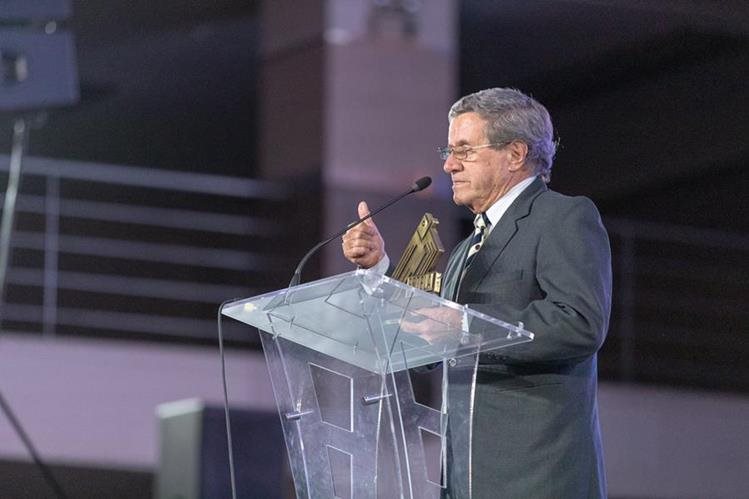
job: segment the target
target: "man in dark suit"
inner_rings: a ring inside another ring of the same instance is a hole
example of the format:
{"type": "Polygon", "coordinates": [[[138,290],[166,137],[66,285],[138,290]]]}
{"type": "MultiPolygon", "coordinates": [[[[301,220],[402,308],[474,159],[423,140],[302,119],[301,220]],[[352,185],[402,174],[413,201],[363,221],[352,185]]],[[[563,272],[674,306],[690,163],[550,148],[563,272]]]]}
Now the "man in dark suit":
{"type": "MultiPolygon", "coordinates": [[[[474,390],[470,467],[457,472],[448,468],[448,488],[445,495],[452,498],[484,498],[575,499],[607,497],[597,409],[597,352],[604,340],[608,326],[611,296],[611,264],[608,238],[595,205],[585,197],[568,197],[547,189],[555,150],[552,124],[547,110],[538,102],[514,89],[493,88],[465,96],[453,105],[449,113],[449,146],[441,150],[445,172],[451,176],[454,203],[468,207],[475,216],[475,232],[452,250],[443,281],[443,296],[483,313],[514,324],[521,323],[536,335],[532,342],[481,354],[475,386],[450,385],[457,398],[465,390],[474,390]]],[[[358,266],[383,270],[389,266],[384,243],[373,220],[350,230],[343,238],[343,254],[358,266]]],[[[359,215],[368,214],[366,203],[359,203],[359,215]]]]}

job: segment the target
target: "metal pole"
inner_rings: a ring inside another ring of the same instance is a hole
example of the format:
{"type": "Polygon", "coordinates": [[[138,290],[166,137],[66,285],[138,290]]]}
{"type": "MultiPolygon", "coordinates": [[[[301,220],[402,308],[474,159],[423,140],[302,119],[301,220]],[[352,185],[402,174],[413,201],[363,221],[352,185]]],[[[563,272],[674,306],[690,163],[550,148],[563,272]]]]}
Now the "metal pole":
{"type": "Polygon", "coordinates": [[[12,149],[10,159],[8,183],[6,189],[2,218],[0,225],[0,301],[3,300],[9,263],[10,245],[15,212],[16,202],[20,181],[22,161],[28,137],[28,127],[25,118],[17,118],[14,124],[12,149]]]}
{"type": "MultiPolygon", "coordinates": [[[[22,161],[28,138],[28,125],[25,118],[17,118],[14,124],[12,149],[9,168],[9,175],[0,227],[0,306],[3,301],[6,280],[9,263],[10,245],[14,219],[16,203],[20,182],[22,161]]],[[[8,402],[0,391],[0,412],[4,413],[42,474],[44,479],[53,491],[58,499],[67,499],[67,496],[52,472],[42,459],[8,402]]],[[[2,316],[0,308],[0,321],[2,316]]]]}
{"type": "Polygon", "coordinates": [[[60,207],[59,190],[60,178],[56,175],[51,175],[46,177],[45,216],[44,261],[43,315],[43,331],[45,336],[54,336],[57,319],[58,264],[59,240],[59,211],[60,207]]]}

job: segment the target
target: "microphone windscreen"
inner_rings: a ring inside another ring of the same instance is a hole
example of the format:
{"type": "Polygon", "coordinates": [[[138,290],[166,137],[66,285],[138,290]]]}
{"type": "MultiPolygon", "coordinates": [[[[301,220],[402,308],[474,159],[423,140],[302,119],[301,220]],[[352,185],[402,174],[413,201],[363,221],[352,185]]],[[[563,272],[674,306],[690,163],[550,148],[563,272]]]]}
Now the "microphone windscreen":
{"type": "Polygon", "coordinates": [[[432,181],[431,177],[427,176],[425,176],[415,181],[412,186],[412,190],[413,192],[417,192],[422,190],[428,187],[432,182],[432,181]]]}

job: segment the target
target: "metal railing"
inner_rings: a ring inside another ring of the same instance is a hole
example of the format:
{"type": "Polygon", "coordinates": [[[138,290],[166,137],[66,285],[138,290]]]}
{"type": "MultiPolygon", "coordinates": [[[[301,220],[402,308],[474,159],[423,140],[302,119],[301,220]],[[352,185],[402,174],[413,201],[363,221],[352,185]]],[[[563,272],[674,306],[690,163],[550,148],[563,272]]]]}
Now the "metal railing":
{"type": "Polygon", "coordinates": [[[611,238],[614,266],[614,303],[609,337],[600,355],[602,377],[615,380],[684,385],[738,391],[749,391],[749,370],[745,361],[749,354],[749,236],[720,230],[608,218],[605,222],[611,238]]]}
{"type": "MultiPolygon", "coordinates": [[[[288,186],[242,178],[37,158],[25,159],[2,321],[2,328],[48,334],[77,334],[186,341],[214,341],[216,305],[227,298],[249,296],[285,285],[296,260],[319,235],[319,206],[288,186]],[[289,233],[277,222],[285,216],[300,217],[299,205],[307,208],[307,224],[309,233],[289,233]]],[[[674,384],[749,391],[749,369],[744,359],[749,358],[749,236],[717,230],[608,218],[604,220],[611,238],[614,268],[614,301],[609,336],[600,354],[599,368],[603,379],[674,384]]],[[[227,331],[227,337],[239,343],[255,344],[256,336],[227,331]]],[[[0,172],[7,171],[7,157],[0,156],[0,172]]]]}
{"type": "MultiPolygon", "coordinates": [[[[75,329],[106,331],[116,335],[136,334],[193,338],[214,338],[216,305],[225,299],[250,295],[266,287],[266,283],[283,282],[296,254],[283,251],[284,244],[256,244],[261,241],[284,239],[275,218],[290,209],[291,189],[282,185],[244,178],[30,157],[24,160],[21,193],[18,199],[18,217],[12,240],[11,262],[2,312],[2,328],[38,331],[51,335],[75,329]],[[127,306],[152,301],[153,306],[127,306]]],[[[8,158],[0,155],[0,172],[7,171],[8,158]]]]}

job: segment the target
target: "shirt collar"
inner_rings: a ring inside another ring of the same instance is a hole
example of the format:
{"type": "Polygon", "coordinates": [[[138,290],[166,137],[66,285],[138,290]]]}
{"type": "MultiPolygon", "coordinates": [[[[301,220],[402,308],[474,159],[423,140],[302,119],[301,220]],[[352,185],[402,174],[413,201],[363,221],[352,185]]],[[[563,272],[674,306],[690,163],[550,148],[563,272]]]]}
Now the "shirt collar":
{"type": "Polygon", "coordinates": [[[495,227],[510,206],[515,200],[536,178],[536,176],[530,176],[517,184],[493,204],[486,212],[487,215],[491,223],[489,230],[490,231],[495,227]]]}

